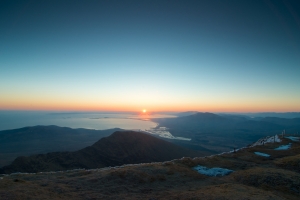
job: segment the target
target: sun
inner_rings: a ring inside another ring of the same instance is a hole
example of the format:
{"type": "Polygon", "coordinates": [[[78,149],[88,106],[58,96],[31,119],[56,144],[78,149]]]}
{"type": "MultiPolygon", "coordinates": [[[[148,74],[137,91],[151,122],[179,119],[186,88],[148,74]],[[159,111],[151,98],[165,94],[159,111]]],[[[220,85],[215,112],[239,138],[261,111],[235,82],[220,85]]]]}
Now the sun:
{"type": "Polygon", "coordinates": [[[145,109],[143,109],[142,112],[145,113],[148,111],[145,109]]]}

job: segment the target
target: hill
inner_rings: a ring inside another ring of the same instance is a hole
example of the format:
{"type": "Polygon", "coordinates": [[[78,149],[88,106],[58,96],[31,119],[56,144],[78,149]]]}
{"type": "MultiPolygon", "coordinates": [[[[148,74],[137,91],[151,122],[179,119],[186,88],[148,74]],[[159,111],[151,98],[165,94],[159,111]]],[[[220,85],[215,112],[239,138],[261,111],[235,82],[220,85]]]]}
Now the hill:
{"type": "Polygon", "coordinates": [[[174,118],[169,118],[151,119],[160,125],[156,128],[163,127],[167,127],[169,132],[176,137],[180,137],[191,138],[191,141],[170,141],[172,142],[190,149],[199,150],[205,149],[212,153],[216,153],[233,150],[234,148],[238,148],[249,145],[260,138],[270,135],[281,134],[284,129],[288,133],[297,133],[300,129],[300,118],[287,119],[275,117],[252,118],[241,115],[232,115],[228,114],[219,115],[211,113],[197,113],[192,115],[174,118]]]}
{"type": "Polygon", "coordinates": [[[34,126],[32,127],[24,127],[24,128],[0,131],[0,167],[6,165],[10,164],[13,160],[19,156],[28,156],[28,155],[45,153],[57,151],[75,151],[91,145],[93,144],[101,138],[109,135],[116,131],[121,130],[117,128],[115,129],[102,130],[80,129],[74,129],[65,127],[51,126],[34,126]]]}
{"type": "Polygon", "coordinates": [[[0,195],[2,200],[25,199],[130,199],[213,199],[236,200],[245,199],[254,200],[258,199],[263,200],[278,200],[285,199],[298,200],[300,197],[300,173],[299,169],[300,159],[300,143],[286,138],[283,138],[281,143],[268,143],[264,145],[241,149],[235,153],[231,152],[213,156],[206,157],[184,158],[164,162],[154,163],[148,163],[133,165],[128,165],[89,170],[75,170],[59,172],[28,174],[15,174],[0,176],[0,195]],[[225,168],[233,171],[229,175],[221,176],[210,176],[198,173],[194,168],[201,166],[211,169],[216,169],[225,168]],[[283,144],[291,147],[290,149],[282,150],[274,150],[283,144]],[[269,157],[260,156],[255,154],[257,152],[266,153],[269,157]]]}
{"type": "Polygon", "coordinates": [[[131,131],[118,131],[107,137],[103,138],[91,146],[85,148],[74,152],[58,152],[35,155],[27,157],[24,156],[16,158],[11,165],[3,167],[0,171],[0,173],[27,172],[53,171],[74,169],[81,168],[91,169],[92,168],[97,168],[127,164],[132,164],[148,162],[166,161],[185,156],[199,156],[200,154],[180,147],[152,136],[137,132],[131,131]]]}

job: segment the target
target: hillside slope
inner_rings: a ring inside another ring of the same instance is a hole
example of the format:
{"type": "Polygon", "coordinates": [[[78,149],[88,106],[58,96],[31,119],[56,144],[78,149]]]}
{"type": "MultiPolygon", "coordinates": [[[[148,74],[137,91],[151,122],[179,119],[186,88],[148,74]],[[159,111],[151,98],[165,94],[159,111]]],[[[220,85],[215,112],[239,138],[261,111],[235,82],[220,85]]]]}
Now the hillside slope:
{"type": "Polygon", "coordinates": [[[235,148],[239,148],[246,146],[263,137],[270,135],[281,134],[284,129],[286,133],[293,134],[300,130],[300,118],[289,119],[273,117],[268,117],[256,119],[237,115],[221,115],[210,113],[199,113],[201,112],[192,115],[174,118],[160,118],[152,119],[153,122],[159,123],[159,127],[167,127],[169,132],[176,137],[190,138],[192,141],[170,141],[179,145],[196,150],[206,149],[216,153],[233,150],[235,148]]]}
{"type": "Polygon", "coordinates": [[[164,161],[182,157],[185,156],[199,156],[202,155],[190,150],[182,148],[171,143],[159,139],[152,136],[137,132],[131,131],[117,131],[108,137],[100,139],[100,140],[91,146],[85,148],[74,152],[58,152],[35,155],[27,157],[19,157],[13,161],[13,163],[0,169],[0,173],[27,172],[53,171],[83,168],[87,168],[87,169],[121,165],[124,164],[129,164],[148,162],[164,161]]]}
{"type": "Polygon", "coordinates": [[[165,162],[130,165],[89,170],[77,170],[61,172],[48,173],[0,175],[0,194],[1,200],[28,199],[70,199],[74,200],[81,199],[211,199],[238,200],[242,199],[257,200],[280,200],[285,199],[298,200],[300,197],[300,173],[299,169],[300,161],[300,142],[288,140],[284,138],[281,143],[270,143],[263,145],[242,149],[234,153],[229,153],[207,157],[185,158],[165,162]],[[210,168],[215,167],[233,170],[232,173],[226,176],[208,176],[199,173],[192,168],[199,165],[210,168]],[[288,145],[292,148],[285,150],[274,150],[281,145],[288,145]],[[258,152],[269,154],[269,157],[258,156],[254,152],[258,152]]]}
{"type": "Polygon", "coordinates": [[[105,130],[97,130],[78,128],[80,129],[74,129],[66,127],[60,127],[52,125],[53,126],[39,126],[27,127],[16,129],[0,131],[0,167],[10,164],[16,158],[20,156],[27,156],[37,154],[60,151],[76,151],[93,144],[101,138],[111,135],[114,131],[122,130],[117,128],[105,130]]]}

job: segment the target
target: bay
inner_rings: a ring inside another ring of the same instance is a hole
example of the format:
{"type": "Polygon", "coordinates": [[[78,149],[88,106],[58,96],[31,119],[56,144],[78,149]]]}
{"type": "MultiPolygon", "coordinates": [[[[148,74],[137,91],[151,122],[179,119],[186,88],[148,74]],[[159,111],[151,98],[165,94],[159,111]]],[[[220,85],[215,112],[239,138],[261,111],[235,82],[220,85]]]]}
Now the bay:
{"type": "Polygon", "coordinates": [[[78,128],[83,128],[101,130],[116,128],[126,129],[133,130],[146,130],[157,127],[157,124],[151,121],[151,118],[156,118],[175,117],[169,114],[144,114],[129,112],[60,112],[38,111],[0,111],[0,131],[3,130],[15,129],[29,126],[44,125],[54,125],[63,127],[78,128]]]}

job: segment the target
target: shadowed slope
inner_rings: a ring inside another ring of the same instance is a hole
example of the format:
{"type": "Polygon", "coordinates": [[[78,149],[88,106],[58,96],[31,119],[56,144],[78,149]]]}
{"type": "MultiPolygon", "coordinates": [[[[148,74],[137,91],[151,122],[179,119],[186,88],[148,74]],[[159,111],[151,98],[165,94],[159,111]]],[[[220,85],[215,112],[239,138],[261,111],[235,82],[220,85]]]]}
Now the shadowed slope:
{"type": "Polygon", "coordinates": [[[198,153],[185,149],[168,142],[159,139],[152,136],[137,132],[129,131],[118,131],[106,138],[101,139],[93,145],[75,152],[58,152],[36,155],[28,157],[18,157],[11,165],[3,167],[0,171],[0,173],[27,172],[52,171],[82,168],[99,168],[109,166],[115,166],[124,164],[128,164],[148,162],[164,161],[182,157],[185,156],[200,156],[198,153]]]}
{"type": "Polygon", "coordinates": [[[27,127],[16,129],[0,131],[0,167],[10,164],[16,158],[20,156],[27,156],[35,154],[39,154],[51,152],[66,151],[76,151],[93,144],[101,138],[106,137],[119,130],[118,128],[105,130],[97,130],[78,128],[80,129],[74,129],[66,127],[60,127],[51,125],[53,126],[39,126],[27,127]]]}

